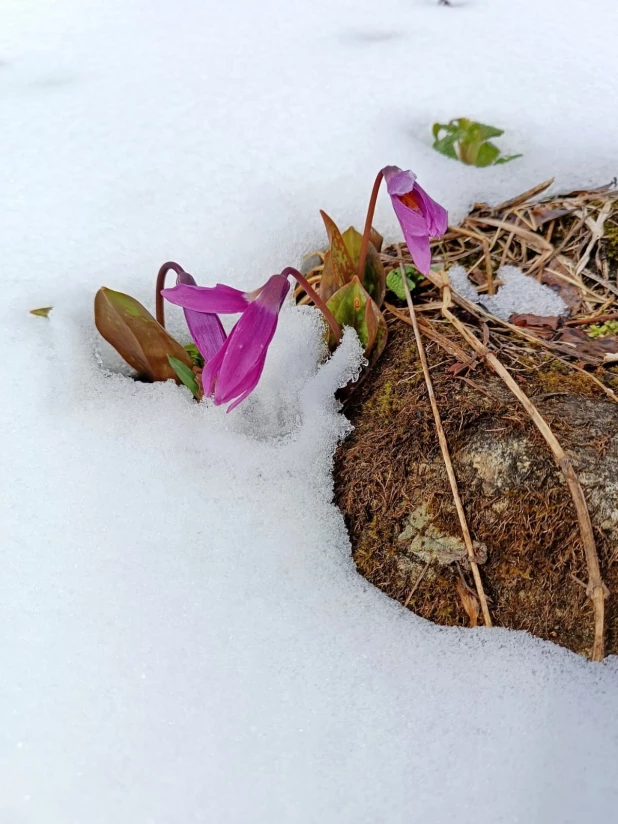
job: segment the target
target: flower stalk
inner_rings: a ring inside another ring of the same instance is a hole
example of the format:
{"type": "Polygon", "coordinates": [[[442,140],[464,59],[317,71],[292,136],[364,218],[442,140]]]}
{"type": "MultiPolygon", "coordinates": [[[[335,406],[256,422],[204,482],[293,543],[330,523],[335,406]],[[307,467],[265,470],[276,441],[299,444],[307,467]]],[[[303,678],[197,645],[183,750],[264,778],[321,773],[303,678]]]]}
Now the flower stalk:
{"type": "Polygon", "coordinates": [[[157,322],[165,329],[164,299],[162,292],[165,286],[165,281],[168,270],[174,271],[177,275],[186,274],[185,270],[178,264],[172,261],[168,261],[162,265],[158,272],[156,282],[155,305],[155,314],[157,322]]]}
{"type": "Polygon", "coordinates": [[[358,270],[358,276],[362,283],[364,275],[368,248],[375,210],[379,191],[384,175],[381,169],[375,179],[369,202],[366,220],[362,240],[361,247],[358,270]]]}
{"type": "Polygon", "coordinates": [[[296,269],[292,267],[287,267],[280,273],[284,276],[291,276],[295,278],[315,305],[322,313],[332,331],[337,343],[341,340],[342,335],[341,328],[330,309],[309,283],[307,279],[296,269]]]}

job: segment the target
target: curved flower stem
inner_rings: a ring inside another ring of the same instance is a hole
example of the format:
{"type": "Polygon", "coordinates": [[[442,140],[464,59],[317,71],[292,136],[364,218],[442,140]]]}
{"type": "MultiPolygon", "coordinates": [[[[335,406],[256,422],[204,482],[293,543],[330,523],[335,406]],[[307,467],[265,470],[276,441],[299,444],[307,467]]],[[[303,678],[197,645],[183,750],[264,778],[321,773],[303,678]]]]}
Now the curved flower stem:
{"type": "Polygon", "coordinates": [[[280,274],[286,276],[290,275],[294,277],[324,316],[332,331],[338,343],[341,339],[342,335],[341,328],[331,311],[315,291],[304,276],[297,270],[292,267],[287,267],[280,274]]]}
{"type": "Polygon", "coordinates": [[[165,329],[164,308],[164,299],[161,292],[165,285],[165,279],[168,271],[171,270],[179,274],[184,274],[185,270],[177,263],[170,261],[162,265],[158,273],[156,281],[156,293],[155,297],[156,317],[157,322],[165,329]]]}
{"type": "Polygon", "coordinates": [[[358,276],[362,283],[365,270],[365,265],[368,247],[375,209],[379,190],[383,177],[383,173],[381,170],[376,177],[370,198],[361,246],[358,271],[358,276]]]}

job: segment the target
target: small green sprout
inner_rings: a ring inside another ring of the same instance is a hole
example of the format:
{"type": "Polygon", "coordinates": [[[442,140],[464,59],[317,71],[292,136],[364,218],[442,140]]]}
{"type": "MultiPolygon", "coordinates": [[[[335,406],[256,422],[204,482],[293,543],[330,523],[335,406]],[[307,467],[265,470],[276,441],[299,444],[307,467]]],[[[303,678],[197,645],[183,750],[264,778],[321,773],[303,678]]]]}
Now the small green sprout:
{"type": "Polygon", "coordinates": [[[501,137],[503,130],[464,118],[457,118],[446,124],[435,123],[432,129],[434,140],[433,148],[446,156],[460,161],[466,164],[481,167],[503,164],[522,156],[521,154],[501,156],[500,150],[494,143],[490,142],[490,138],[501,137]]]}

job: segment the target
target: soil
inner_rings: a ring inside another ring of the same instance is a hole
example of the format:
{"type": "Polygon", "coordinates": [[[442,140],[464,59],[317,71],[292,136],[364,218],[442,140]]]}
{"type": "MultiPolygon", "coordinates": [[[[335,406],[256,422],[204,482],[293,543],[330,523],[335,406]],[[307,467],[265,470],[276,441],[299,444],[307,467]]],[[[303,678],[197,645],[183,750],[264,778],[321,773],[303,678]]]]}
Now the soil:
{"type": "MultiPolygon", "coordinates": [[[[587,572],[574,507],[564,479],[542,437],[503,383],[480,362],[459,373],[456,359],[425,338],[432,378],[494,625],[527,631],[588,656],[593,642],[593,610],[586,594],[587,572]]],[[[412,330],[399,321],[391,327],[386,353],[345,405],[354,430],[337,452],[335,466],[335,496],[348,524],[356,567],[368,580],[419,615],[443,625],[471,626],[470,596],[474,602],[474,587],[442,458],[412,330]]],[[[606,603],[606,653],[618,654],[618,408],[588,377],[546,352],[519,343],[500,349],[499,356],[540,411],[571,458],[582,485],[592,518],[603,577],[610,593],[606,603]]],[[[445,323],[436,327],[467,350],[455,331],[445,323]]]]}

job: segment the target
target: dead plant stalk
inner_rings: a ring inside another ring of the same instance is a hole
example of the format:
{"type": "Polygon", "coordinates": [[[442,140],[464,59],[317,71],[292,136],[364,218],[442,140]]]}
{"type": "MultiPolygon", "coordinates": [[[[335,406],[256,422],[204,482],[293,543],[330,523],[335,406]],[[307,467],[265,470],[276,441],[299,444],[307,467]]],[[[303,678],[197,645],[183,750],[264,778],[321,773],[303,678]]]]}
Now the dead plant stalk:
{"type": "Polygon", "coordinates": [[[402,281],[406,295],[406,299],[409,311],[417,347],[436,427],[439,442],[462,532],[472,572],[484,619],[485,625],[491,628],[492,622],[473,546],[450,455],[448,444],[442,423],[434,392],[429,369],[412,299],[403,265],[401,264],[402,281]]]}

